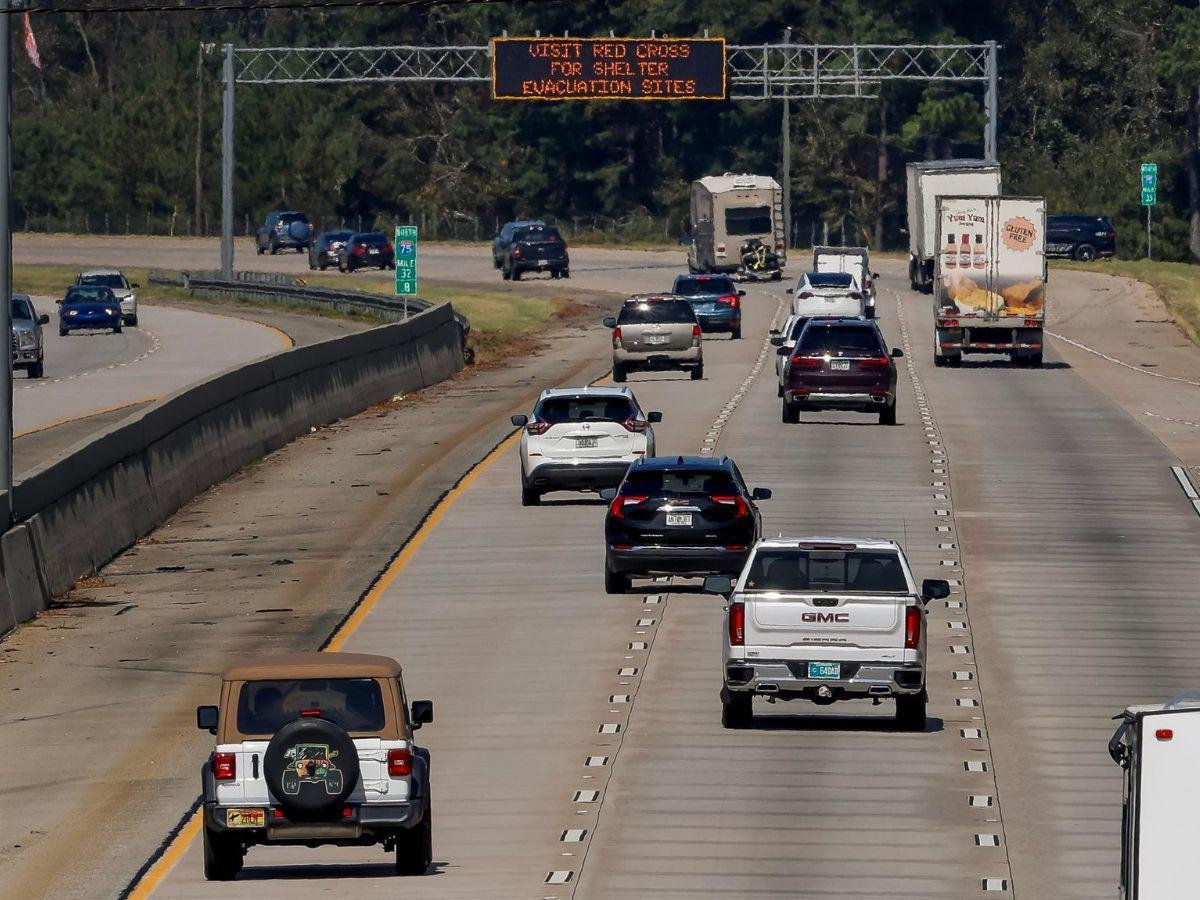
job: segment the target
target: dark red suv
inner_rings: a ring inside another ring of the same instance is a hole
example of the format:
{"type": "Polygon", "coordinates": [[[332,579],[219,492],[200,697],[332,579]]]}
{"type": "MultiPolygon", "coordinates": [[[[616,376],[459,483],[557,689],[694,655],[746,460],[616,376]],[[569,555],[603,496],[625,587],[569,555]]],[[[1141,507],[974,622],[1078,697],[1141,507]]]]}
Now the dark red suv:
{"type": "Polygon", "coordinates": [[[896,369],[893,359],[904,356],[900,349],[893,348],[890,354],[875,322],[861,319],[813,319],[804,327],[787,367],[787,375],[783,391],[782,422],[790,424],[798,423],[801,410],[848,410],[878,414],[880,424],[896,425],[896,369]]]}

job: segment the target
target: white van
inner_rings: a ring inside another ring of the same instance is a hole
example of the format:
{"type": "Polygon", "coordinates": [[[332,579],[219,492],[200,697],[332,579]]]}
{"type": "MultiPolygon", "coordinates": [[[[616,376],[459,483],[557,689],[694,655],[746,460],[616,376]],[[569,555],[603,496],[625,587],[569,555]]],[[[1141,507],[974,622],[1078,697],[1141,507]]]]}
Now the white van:
{"type": "Polygon", "coordinates": [[[789,288],[787,292],[792,295],[792,314],[806,319],[818,317],[865,317],[865,304],[862,291],[852,274],[843,272],[810,272],[803,275],[794,288],[789,288]]]}

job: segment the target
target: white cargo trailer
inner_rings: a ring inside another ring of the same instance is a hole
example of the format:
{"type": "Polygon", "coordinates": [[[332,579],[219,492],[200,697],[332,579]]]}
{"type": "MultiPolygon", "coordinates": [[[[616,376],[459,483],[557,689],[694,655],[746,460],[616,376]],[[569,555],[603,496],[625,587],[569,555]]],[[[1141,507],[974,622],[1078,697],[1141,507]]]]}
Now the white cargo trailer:
{"type": "Polygon", "coordinates": [[[937,202],[935,238],[940,249],[935,260],[935,318],[934,359],[936,366],[959,366],[965,353],[1007,354],[1015,365],[1042,366],[1046,295],[1045,206],[1044,198],[940,197],[937,202]]]}
{"type": "Polygon", "coordinates": [[[1124,900],[1191,900],[1200,894],[1200,870],[1196,852],[1200,837],[1200,691],[1179,694],[1164,704],[1127,707],[1109,744],[1110,755],[1124,770],[1122,846],[1119,899],[1124,900]]]}
{"type": "Polygon", "coordinates": [[[759,175],[726,173],[720,176],[707,176],[692,183],[690,208],[691,234],[688,256],[688,267],[693,273],[736,272],[741,264],[741,247],[748,240],[757,238],[778,256],[781,269],[786,261],[786,255],[781,186],[774,178],[759,175]]]}
{"type": "Polygon", "coordinates": [[[934,272],[934,258],[938,250],[936,239],[936,206],[938,198],[944,196],[999,196],[1001,192],[1001,172],[997,163],[980,160],[940,160],[909,163],[907,167],[907,219],[909,239],[909,275],[911,288],[929,293],[932,289],[934,272]]]}

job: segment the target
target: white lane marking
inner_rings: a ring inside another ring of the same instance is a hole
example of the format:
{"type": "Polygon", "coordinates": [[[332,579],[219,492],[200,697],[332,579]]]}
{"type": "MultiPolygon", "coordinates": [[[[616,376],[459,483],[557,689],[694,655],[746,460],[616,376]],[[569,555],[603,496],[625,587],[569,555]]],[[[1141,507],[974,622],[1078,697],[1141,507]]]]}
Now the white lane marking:
{"type": "Polygon", "coordinates": [[[970,760],[963,763],[965,771],[973,773],[986,773],[988,770],[988,766],[987,762],[980,760],[970,760]]]}
{"type": "Polygon", "coordinates": [[[572,802],[579,803],[593,803],[598,801],[601,792],[594,790],[580,791],[575,792],[572,802]]]}
{"type": "Polygon", "coordinates": [[[995,847],[999,846],[999,836],[995,834],[989,834],[979,833],[974,836],[976,846],[987,847],[995,847]]]}
{"type": "Polygon", "coordinates": [[[974,673],[967,671],[955,671],[953,674],[953,679],[957,681],[969,681],[974,679],[974,673]]]}
{"type": "Polygon", "coordinates": [[[986,892],[1008,892],[1008,880],[1001,877],[991,877],[982,879],[982,890],[986,892]]]}
{"type": "Polygon", "coordinates": [[[637,641],[628,643],[628,649],[631,651],[643,651],[648,649],[648,642],[637,641]]]}
{"type": "Polygon", "coordinates": [[[993,798],[989,795],[971,795],[969,798],[969,806],[974,808],[987,807],[991,807],[993,804],[993,798]]]}
{"type": "Polygon", "coordinates": [[[571,881],[574,873],[569,870],[561,870],[559,871],[552,871],[547,874],[544,884],[566,884],[571,881]]]}
{"type": "Polygon", "coordinates": [[[637,627],[646,627],[653,626],[656,620],[652,618],[640,618],[636,620],[635,625],[637,627]]]}
{"type": "Polygon", "coordinates": [[[978,701],[973,698],[956,698],[955,704],[960,707],[978,707],[978,701]]]}
{"type": "Polygon", "coordinates": [[[585,760],[585,767],[602,767],[608,764],[609,757],[605,756],[588,756],[585,760]]]}
{"type": "Polygon", "coordinates": [[[599,726],[597,734],[615,734],[620,733],[622,726],[618,723],[604,723],[599,726]]]}
{"type": "Polygon", "coordinates": [[[960,737],[969,740],[979,739],[983,736],[981,730],[977,728],[965,728],[960,730],[960,737]]]}
{"type": "Polygon", "coordinates": [[[1195,428],[1200,428],[1200,423],[1194,422],[1188,420],[1162,415],[1147,411],[1143,411],[1143,415],[1154,418],[1195,428]]]}
{"type": "Polygon", "coordinates": [[[626,667],[618,670],[618,677],[632,677],[637,675],[640,670],[636,667],[626,667]]]}
{"type": "Polygon", "coordinates": [[[951,654],[970,654],[970,648],[966,645],[951,645],[950,650],[951,654]]]}
{"type": "Polygon", "coordinates": [[[1139,366],[1135,366],[1057,333],[1047,330],[1045,333],[1077,348],[1100,357],[1119,366],[1150,376],[1181,383],[1200,388],[1200,382],[1193,381],[1175,376],[1166,375],[1161,373],[1150,371],[1139,366]]]}
{"type": "MultiPolygon", "coordinates": [[[[108,365],[67,376],[56,378],[52,380],[43,379],[31,380],[18,386],[20,390],[29,390],[92,375],[118,367],[118,365],[108,365]]],[[[161,349],[162,343],[154,332],[143,327],[139,330],[149,337],[151,342],[149,349],[140,355],[119,365],[124,366],[140,362],[161,349]]]]}
{"type": "Polygon", "coordinates": [[[567,843],[575,843],[582,842],[587,833],[587,829],[569,829],[562,832],[560,838],[560,842],[567,843]]]}
{"type": "Polygon", "coordinates": [[[626,704],[630,702],[630,695],[626,694],[615,694],[609,696],[609,703],[626,704]]]}

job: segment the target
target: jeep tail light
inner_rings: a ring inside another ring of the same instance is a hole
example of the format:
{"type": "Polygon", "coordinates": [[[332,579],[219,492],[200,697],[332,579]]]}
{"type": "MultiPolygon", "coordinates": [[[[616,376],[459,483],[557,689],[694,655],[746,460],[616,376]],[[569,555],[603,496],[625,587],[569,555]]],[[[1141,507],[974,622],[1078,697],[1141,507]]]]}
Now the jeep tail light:
{"type": "Polygon", "coordinates": [[[542,420],[535,419],[526,424],[526,431],[531,435],[541,435],[546,433],[550,427],[550,423],[542,420]]]}
{"type": "Polygon", "coordinates": [[[905,649],[917,649],[920,641],[923,612],[919,606],[910,606],[906,608],[905,623],[905,649]]]}
{"type": "Polygon", "coordinates": [[[236,759],[236,754],[227,752],[218,752],[213,754],[212,761],[212,770],[215,779],[221,781],[235,780],[237,774],[236,759]]]}
{"type": "Polygon", "coordinates": [[[388,750],[387,758],[388,772],[389,776],[394,777],[402,777],[411,775],[412,768],[411,763],[411,751],[407,748],[395,748],[388,750]]]}
{"type": "Polygon", "coordinates": [[[622,426],[628,431],[635,433],[645,433],[648,422],[638,419],[632,415],[622,422],[622,426]]]}
{"type": "Polygon", "coordinates": [[[744,646],[745,640],[745,612],[744,603],[740,602],[730,603],[728,614],[728,632],[730,646],[744,646]]]}
{"type": "Polygon", "coordinates": [[[637,505],[644,502],[648,499],[646,496],[618,495],[611,503],[609,512],[615,518],[619,519],[624,518],[624,508],[627,506],[637,505]]]}
{"type": "Polygon", "coordinates": [[[724,304],[728,305],[735,309],[739,308],[739,298],[735,295],[726,295],[718,298],[718,302],[724,304]]]}
{"type": "Polygon", "coordinates": [[[734,508],[734,517],[739,518],[748,514],[749,508],[745,499],[738,495],[722,495],[712,497],[712,501],[723,506],[730,506],[734,508]]]}
{"type": "Polygon", "coordinates": [[[621,345],[622,335],[620,327],[613,328],[612,339],[614,349],[619,349],[621,345]]]}

